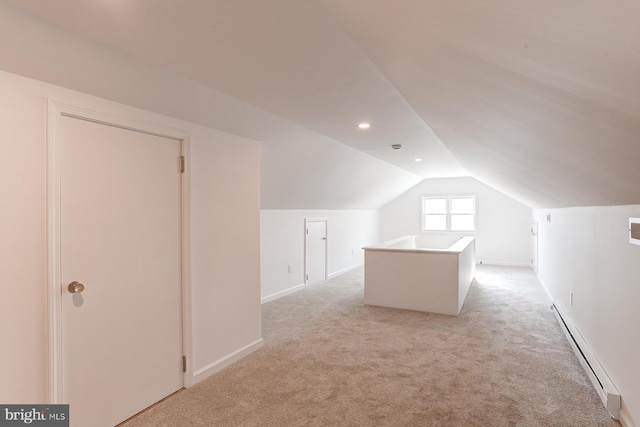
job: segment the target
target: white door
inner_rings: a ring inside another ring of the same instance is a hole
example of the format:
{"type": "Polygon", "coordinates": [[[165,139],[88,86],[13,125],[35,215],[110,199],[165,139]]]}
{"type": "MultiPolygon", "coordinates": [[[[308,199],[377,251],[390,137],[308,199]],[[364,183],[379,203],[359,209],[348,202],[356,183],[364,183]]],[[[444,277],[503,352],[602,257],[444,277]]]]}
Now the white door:
{"type": "Polygon", "coordinates": [[[179,165],[181,142],[174,140],[74,118],[61,117],[61,243],[60,248],[62,287],[62,402],[70,404],[71,426],[114,426],[168,395],[182,388],[181,243],[181,181],[179,165]],[[72,293],[68,286],[74,280],[85,286],[81,293],[72,293]]]}
{"type": "Polygon", "coordinates": [[[531,227],[532,245],[532,256],[531,260],[532,268],[537,275],[538,271],[538,225],[537,221],[532,223],[531,227]]]}
{"type": "Polygon", "coordinates": [[[306,221],[305,253],[306,277],[305,283],[309,285],[326,280],[326,267],[327,221],[306,221]]]}

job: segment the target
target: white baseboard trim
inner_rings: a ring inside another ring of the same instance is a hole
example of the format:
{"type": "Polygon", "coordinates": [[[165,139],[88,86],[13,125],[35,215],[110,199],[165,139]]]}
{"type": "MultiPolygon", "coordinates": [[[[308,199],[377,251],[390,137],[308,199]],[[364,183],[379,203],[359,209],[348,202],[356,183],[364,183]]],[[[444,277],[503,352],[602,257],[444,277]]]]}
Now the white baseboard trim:
{"type": "Polygon", "coordinates": [[[536,275],[538,281],[542,287],[548,297],[550,302],[553,303],[554,301],[554,300],[549,290],[545,284],[542,281],[538,275],[536,275]]]}
{"type": "Polygon", "coordinates": [[[304,284],[297,285],[293,287],[275,293],[261,298],[261,304],[265,304],[266,303],[280,298],[290,294],[294,293],[303,289],[307,286],[303,283],[304,284]]]}
{"type": "Polygon", "coordinates": [[[329,274],[327,279],[330,279],[345,273],[361,267],[364,266],[364,262],[360,262],[360,263],[355,264],[337,271],[329,274]]]}
{"type": "Polygon", "coordinates": [[[257,350],[263,346],[263,340],[261,338],[221,358],[194,372],[194,384],[199,382],[216,373],[253,352],[257,350]]]}

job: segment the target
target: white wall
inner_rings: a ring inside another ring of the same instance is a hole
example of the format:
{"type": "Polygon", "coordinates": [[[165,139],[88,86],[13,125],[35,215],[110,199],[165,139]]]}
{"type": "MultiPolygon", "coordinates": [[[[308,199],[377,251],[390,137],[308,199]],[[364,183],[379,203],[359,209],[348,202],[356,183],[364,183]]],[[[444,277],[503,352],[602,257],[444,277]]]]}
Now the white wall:
{"type": "Polygon", "coordinates": [[[408,235],[419,235],[418,241],[420,246],[421,218],[420,196],[428,194],[477,194],[478,229],[476,234],[476,261],[488,264],[517,265],[531,266],[531,238],[530,227],[533,220],[533,210],[473,178],[426,179],[385,206],[380,211],[380,232],[382,241],[408,235]]]}
{"type": "Polygon", "coordinates": [[[292,124],[287,130],[260,139],[261,143],[261,209],[310,209],[339,210],[376,209],[421,181],[422,178],[346,145],[292,124]]]}
{"type": "Polygon", "coordinates": [[[556,304],[564,309],[622,396],[622,416],[632,422],[627,425],[640,425],[640,332],[640,312],[637,307],[640,300],[640,246],[628,244],[628,217],[640,217],[640,205],[629,206],[572,208],[562,209],[536,210],[535,217],[539,224],[539,278],[556,304]],[[573,306],[569,300],[569,292],[573,292],[573,306]],[[546,215],[551,215],[551,221],[547,222],[546,215]]]}
{"type": "Polygon", "coordinates": [[[328,267],[327,274],[332,276],[363,264],[364,258],[362,247],[375,243],[379,240],[379,221],[378,212],[374,210],[262,210],[260,215],[261,221],[261,277],[262,299],[267,301],[284,294],[304,284],[304,218],[327,218],[328,250],[328,267]],[[288,265],[292,265],[292,272],[288,273],[288,265]]]}
{"type": "Polygon", "coordinates": [[[0,367],[0,403],[47,402],[46,269],[46,148],[47,98],[109,114],[185,130],[191,134],[193,160],[191,166],[192,229],[193,357],[196,371],[260,339],[259,248],[259,146],[257,142],[214,130],[105,101],[55,86],[0,71],[0,127],[4,133],[0,145],[0,194],[2,198],[0,213],[0,259],[2,263],[2,297],[0,301],[0,367]]]}
{"type": "Polygon", "coordinates": [[[260,230],[259,143],[210,129],[198,127],[192,139],[192,284],[194,352],[194,367],[199,380],[216,370],[214,364],[219,360],[261,339],[260,282],[260,230]]]}

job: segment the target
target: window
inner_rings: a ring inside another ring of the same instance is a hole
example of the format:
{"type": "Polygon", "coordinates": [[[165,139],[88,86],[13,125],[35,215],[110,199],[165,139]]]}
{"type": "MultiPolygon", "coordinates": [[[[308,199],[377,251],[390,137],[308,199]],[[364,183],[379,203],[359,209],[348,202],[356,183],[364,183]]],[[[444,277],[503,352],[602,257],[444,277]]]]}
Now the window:
{"type": "Polygon", "coordinates": [[[422,196],[421,200],[422,204],[422,232],[437,231],[453,231],[457,232],[470,231],[475,231],[476,213],[476,199],[474,195],[462,195],[458,196],[422,196]]]}

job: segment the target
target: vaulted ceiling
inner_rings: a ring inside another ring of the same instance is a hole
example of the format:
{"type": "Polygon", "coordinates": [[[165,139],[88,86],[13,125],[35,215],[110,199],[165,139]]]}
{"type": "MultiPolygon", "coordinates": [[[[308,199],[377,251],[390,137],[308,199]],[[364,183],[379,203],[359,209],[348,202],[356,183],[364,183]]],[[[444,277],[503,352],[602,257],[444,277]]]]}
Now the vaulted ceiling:
{"type": "Polygon", "coordinates": [[[532,207],[640,204],[640,3],[635,0],[518,0],[393,0],[372,2],[363,0],[135,0],[0,0],[0,68],[100,96],[225,130],[262,141],[262,203],[264,208],[375,208],[422,179],[470,175],[532,207]],[[364,120],[372,125],[367,131],[356,128],[364,120]],[[402,144],[402,150],[391,150],[391,144],[402,144]]]}

